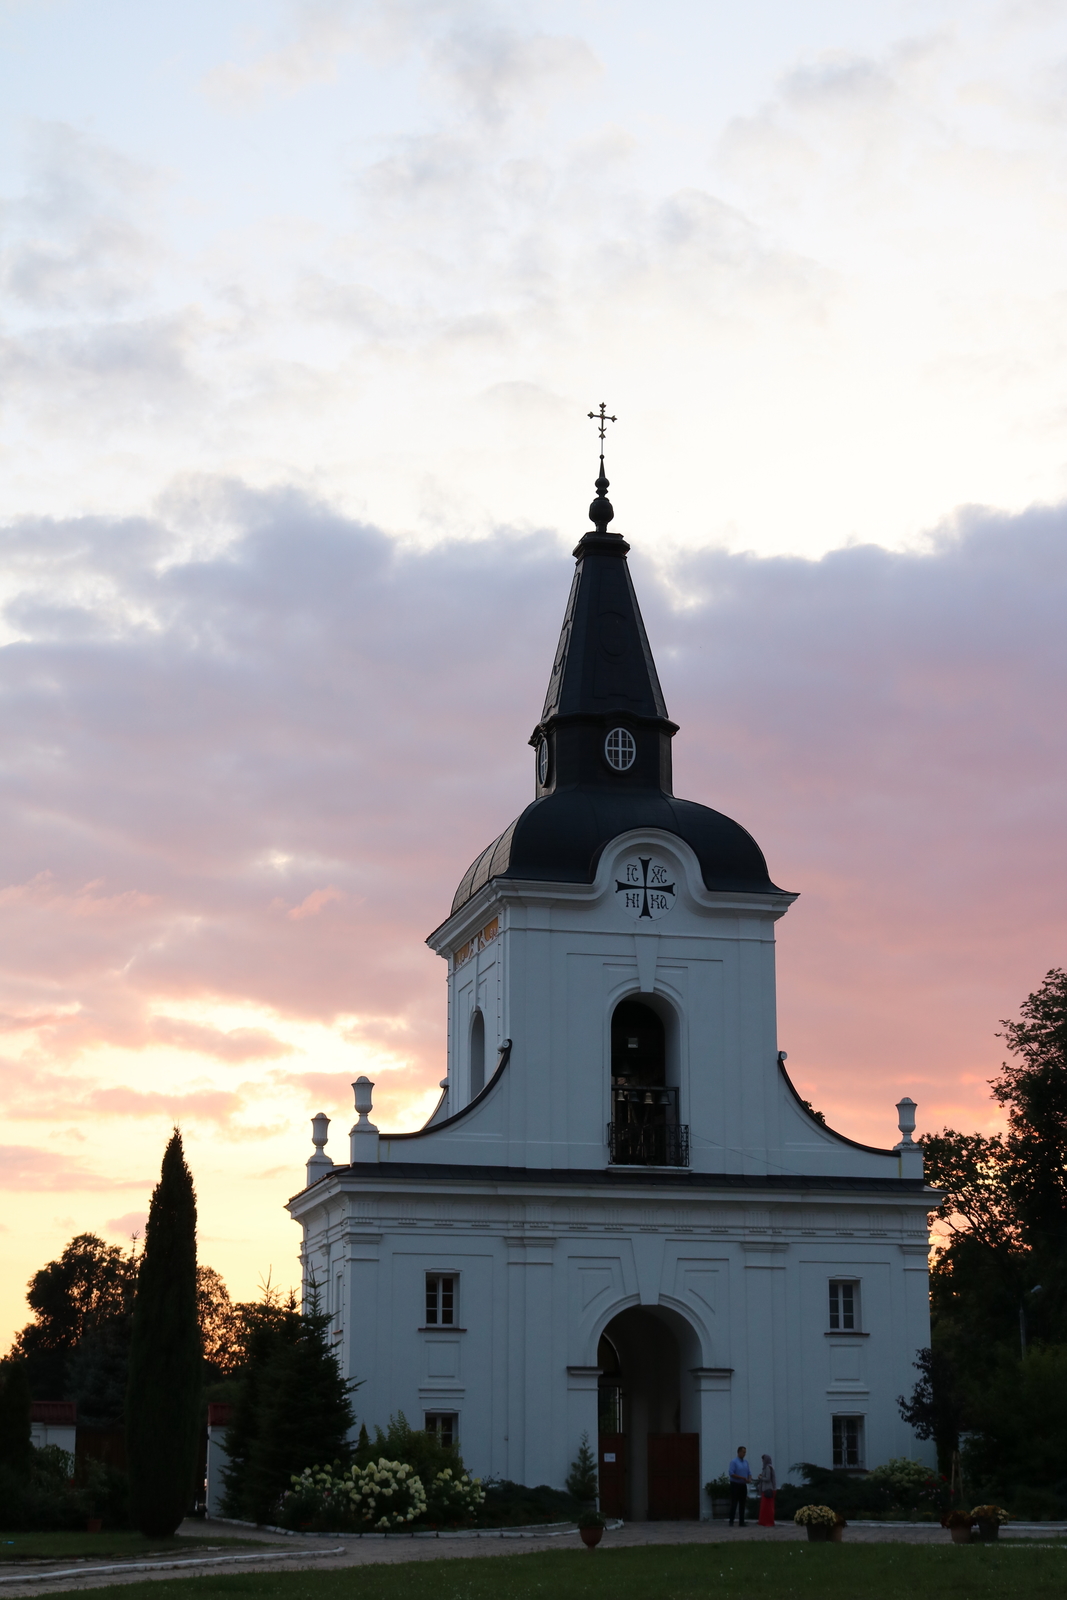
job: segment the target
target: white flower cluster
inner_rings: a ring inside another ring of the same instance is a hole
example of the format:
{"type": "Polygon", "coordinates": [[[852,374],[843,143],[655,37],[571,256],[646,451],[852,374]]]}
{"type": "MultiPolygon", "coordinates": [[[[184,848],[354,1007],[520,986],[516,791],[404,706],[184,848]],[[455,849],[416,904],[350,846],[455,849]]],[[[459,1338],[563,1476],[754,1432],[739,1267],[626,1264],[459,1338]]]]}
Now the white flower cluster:
{"type": "Polygon", "coordinates": [[[422,1481],[409,1464],[383,1458],[361,1469],[356,1465],[335,1474],[328,1469],[310,1468],[292,1478],[294,1491],[304,1503],[316,1502],[320,1515],[332,1509],[344,1517],[380,1530],[403,1527],[425,1514],[427,1501],[422,1481]]]}
{"type": "Polygon", "coordinates": [[[450,1467],[435,1475],[429,1494],[434,1521],[463,1520],[485,1501],[485,1493],[478,1478],[472,1479],[465,1473],[454,1473],[450,1467]]]}

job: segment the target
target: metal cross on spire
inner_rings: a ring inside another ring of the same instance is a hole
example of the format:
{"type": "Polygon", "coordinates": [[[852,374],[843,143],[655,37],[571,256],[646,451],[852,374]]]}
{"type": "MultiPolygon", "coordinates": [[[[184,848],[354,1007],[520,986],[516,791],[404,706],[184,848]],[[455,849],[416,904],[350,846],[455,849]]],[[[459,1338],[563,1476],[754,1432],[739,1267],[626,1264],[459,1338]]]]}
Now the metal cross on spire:
{"type": "Polygon", "coordinates": [[[597,497],[590,507],[590,517],[600,534],[606,533],[608,523],[614,518],[614,512],[607,495],[609,483],[604,470],[604,442],[607,422],[615,422],[617,417],[607,414],[605,402],[600,402],[599,412],[590,411],[588,417],[598,423],[600,443],[600,473],[596,481],[597,497]]]}
{"type": "Polygon", "coordinates": [[[599,437],[601,441],[601,457],[603,453],[603,443],[606,431],[605,426],[607,421],[614,422],[618,419],[615,415],[607,416],[605,402],[600,402],[599,413],[592,411],[588,412],[588,417],[599,423],[599,437]]]}

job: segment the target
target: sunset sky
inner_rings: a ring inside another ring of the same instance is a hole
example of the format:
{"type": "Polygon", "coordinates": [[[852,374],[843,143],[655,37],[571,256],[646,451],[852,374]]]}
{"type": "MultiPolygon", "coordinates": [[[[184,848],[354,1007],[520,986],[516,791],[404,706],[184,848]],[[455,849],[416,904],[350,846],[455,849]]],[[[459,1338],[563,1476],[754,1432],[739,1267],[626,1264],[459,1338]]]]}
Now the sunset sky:
{"type": "Polygon", "coordinates": [[[0,0],[0,347],[3,552],[0,561],[0,1343],[26,1319],[25,1280],[78,1230],[121,1241],[141,1227],[169,1128],[180,1121],[200,1195],[201,1255],[245,1298],[263,1276],[295,1282],[298,1233],[281,1206],[301,1186],[312,1112],[334,1117],[331,1153],[343,1160],[355,1075],[375,1078],[375,1121],[385,1130],[419,1125],[444,1073],[444,966],[424,945],[470,860],[533,796],[530,750],[597,465],[590,408],[614,410],[607,471],[676,736],[675,791],[732,814],[757,836],[776,882],[801,895],[779,927],[780,1042],[798,1087],[848,1136],[891,1145],[901,1093],[919,1102],[919,1128],[997,1126],[986,1083],[1003,1058],[998,1025],[1067,953],[1067,0],[306,0],[0,0]]]}

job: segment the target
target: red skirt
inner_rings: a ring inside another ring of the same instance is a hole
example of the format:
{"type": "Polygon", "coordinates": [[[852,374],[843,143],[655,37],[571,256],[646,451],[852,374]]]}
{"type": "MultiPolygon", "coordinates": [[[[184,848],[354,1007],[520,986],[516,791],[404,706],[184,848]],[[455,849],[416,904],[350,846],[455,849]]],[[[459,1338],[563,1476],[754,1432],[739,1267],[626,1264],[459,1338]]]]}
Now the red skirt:
{"type": "Polygon", "coordinates": [[[759,1526],[771,1527],[775,1526],[775,1493],[760,1495],[760,1506],[758,1520],[759,1526]]]}

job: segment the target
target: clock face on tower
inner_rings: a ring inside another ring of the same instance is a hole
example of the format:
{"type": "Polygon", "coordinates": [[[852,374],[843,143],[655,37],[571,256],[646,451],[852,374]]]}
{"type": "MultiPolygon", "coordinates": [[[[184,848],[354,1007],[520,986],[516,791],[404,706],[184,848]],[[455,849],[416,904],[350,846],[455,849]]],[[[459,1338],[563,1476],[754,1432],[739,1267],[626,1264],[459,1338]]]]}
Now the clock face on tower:
{"type": "Polygon", "coordinates": [[[636,920],[658,920],[671,910],[676,900],[676,883],[672,872],[666,864],[649,855],[624,859],[619,866],[620,876],[616,878],[615,896],[626,912],[636,920]]]}

